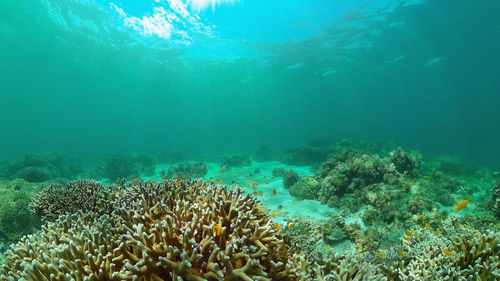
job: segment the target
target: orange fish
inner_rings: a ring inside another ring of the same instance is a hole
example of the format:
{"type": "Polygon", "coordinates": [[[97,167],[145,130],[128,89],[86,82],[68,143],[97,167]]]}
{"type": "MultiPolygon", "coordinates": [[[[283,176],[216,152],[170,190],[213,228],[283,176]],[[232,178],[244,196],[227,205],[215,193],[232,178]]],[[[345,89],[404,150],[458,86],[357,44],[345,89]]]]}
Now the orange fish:
{"type": "Polygon", "coordinates": [[[279,232],[281,228],[279,224],[277,223],[275,223],[275,227],[279,232]]]}
{"type": "Polygon", "coordinates": [[[451,257],[453,255],[449,250],[445,249],[444,248],[443,252],[446,256],[451,257]]]}
{"type": "Polygon", "coordinates": [[[225,164],[224,166],[222,166],[219,172],[219,173],[223,173],[226,169],[226,168],[225,164]]]}
{"type": "Polygon", "coordinates": [[[435,233],[436,235],[440,234],[441,231],[440,230],[436,230],[435,233]]]}
{"type": "Polygon", "coordinates": [[[398,253],[401,257],[405,258],[406,257],[404,253],[404,251],[403,253],[400,249],[398,252],[398,253]]]}
{"type": "Polygon", "coordinates": [[[295,223],[292,223],[288,226],[290,230],[292,228],[295,226],[295,223]]]}
{"type": "Polygon", "coordinates": [[[464,200],[462,201],[458,204],[458,205],[454,207],[454,210],[458,212],[459,211],[465,208],[467,205],[469,201],[468,200],[464,200]]]}
{"type": "Polygon", "coordinates": [[[213,228],[216,234],[216,236],[220,236],[222,232],[222,228],[220,224],[215,224],[213,228]]]}
{"type": "Polygon", "coordinates": [[[275,195],[277,193],[275,189],[273,189],[273,191],[272,189],[270,193],[273,195],[275,195]]]}
{"type": "Polygon", "coordinates": [[[260,196],[259,197],[263,196],[263,193],[259,192],[254,192],[252,193],[256,196],[260,196]]]}
{"type": "Polygon", "coordinates": [[[223,182],[222,178],[220,178],[216,180],[219,181],[220,184],[224,183],[223,182]]]}
{"type": "Polygon", "coordinates": [[[412,237],[414,235],[410,232],[408,231],[404,233],[409,237],[412,237]]]}

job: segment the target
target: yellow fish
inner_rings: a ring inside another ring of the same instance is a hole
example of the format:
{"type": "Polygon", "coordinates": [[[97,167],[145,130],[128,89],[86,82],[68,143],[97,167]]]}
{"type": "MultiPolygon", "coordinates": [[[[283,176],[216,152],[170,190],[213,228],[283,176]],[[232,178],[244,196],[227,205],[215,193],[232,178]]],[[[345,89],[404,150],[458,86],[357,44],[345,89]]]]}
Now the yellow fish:
{"type": "Polygon", "coordinates": [[[327,249],[330,249],[330,245],[326,244],[328,245],[326,245],[327,249]]]}
{"type": "Polygon", "coordinates": [[[216,234],[216,236],[220,236],[222,232],[222,228],[220,224],[215,224],[213,228],[216,234]]]}
{"type": "Polygon", "coordinates": [[[430,227],[428,223],[426,223],[425,226],[426,229],[429,229],[430,227]]]}
{"type": "Polygon", "coordinates": [[[384,255],[382,252],[378,251],[377,252],[377,256],[381,257],[385,256],[384,255]]]}
{"type": "Polygon", "coordinates": [[[275,227],[279,232],[281,228],[279,224],[277,223],[275,223],[275,227]]]}
{"type": "Polygon", "coordinates": [[[464,200],[462,201],[458,204],[458,205],[454,207],[454,210],[458,212],[459,211],[465,208],[467,205],[469,201],[468,200],[464,200]]]}
{"type": "Polygon", "coordinates": [[[273,188],[273,191],[272,189],[270,193],[273,195],[275,195],[277,193],[275,188],[274,190],[273,188]]]}
{"type": "Polygon", "coordinates": [[[449,250],[445,249],[444,248],[443,252],[446,256],[451,257],[453,255],[449,250]]]}
{"type": "Polygon", "coordinates": [[[412,237],[414,235],[410,232],[408,231],[404,233],[409,237],[412,237]]]}
{"type": "Polygon", "coordinates": [[[289,226],[289,229],[293,228],[295,225],[295,223],[291,223],[289,226]]]}
{"type": "Polygon", "coordinates": [[[440,234],[441,231],[440,230],[436,230],[435,233],[436,235],[440,234]]]}
{"type": "Polygon", "coordinates": [[[402,252],[400,249],[398,252],[398,253],[401,257],[405,258],[407,256],[403,253],[405,252],[402,252]]]}

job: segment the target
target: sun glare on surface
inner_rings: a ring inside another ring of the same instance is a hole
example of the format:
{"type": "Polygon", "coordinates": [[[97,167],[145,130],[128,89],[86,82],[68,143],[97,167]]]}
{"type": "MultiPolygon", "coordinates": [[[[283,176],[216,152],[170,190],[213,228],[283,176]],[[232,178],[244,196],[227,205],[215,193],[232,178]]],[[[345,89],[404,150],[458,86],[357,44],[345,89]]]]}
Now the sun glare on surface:
{"type": "Polygon", "coordinates": [[[201,10],[205,9],[209,7],[212,7],[212,9],[215,9],[215,7],[222,4],[231,3],[237,2],[239,0],[188,0],[188,1],[192,8],[196,9],[197,10],[201,10]]]}

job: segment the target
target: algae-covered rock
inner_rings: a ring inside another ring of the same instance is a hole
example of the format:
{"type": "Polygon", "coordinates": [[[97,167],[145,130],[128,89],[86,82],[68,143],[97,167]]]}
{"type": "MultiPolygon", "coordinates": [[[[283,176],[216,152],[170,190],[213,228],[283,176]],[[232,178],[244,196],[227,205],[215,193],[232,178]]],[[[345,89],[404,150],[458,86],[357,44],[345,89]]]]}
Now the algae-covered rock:
{"type": "Polygon", "coordinates": [[[169,169],[167,175],[170,178],[174,177],[177,178],[183,178],[187,177],[192,178],[200,178],[206,175],[208,171],[207,166],[203,163],[180,163],[182,164],[172,165],[169,169]]]}
{"type": "Polygon", "coordinates": [[[293,196],[305,199],[314,199],[316,196],[319,189],[319,182],[315,179],[311,177],[307,176],[300,178],[298,182],[293,185],[290,189],[290,194],[293,196]]]}
{"type": "Polygon", "coordinates": [[[249,166],[253,163],[252,162],[248,156],[238,155],[234,155],[232,156],[227,156],[223,158],[222,165],[228,167],[244,167],[249,166]]]}
{"type": "Polygon", "coordinates": [[[283,177],[283,176],[285,173],[285,169],[283,168],[273,168],[272,171],[272,176],[275,177],[283,177]]]}
{"type": "Polygon", "coordinates": [[[294,171],[290,169],[285,172],[283,176],[283,186],[288,189],[296,183],[298,182],[299,178],[298,174],[294,172],[294,171]]]}

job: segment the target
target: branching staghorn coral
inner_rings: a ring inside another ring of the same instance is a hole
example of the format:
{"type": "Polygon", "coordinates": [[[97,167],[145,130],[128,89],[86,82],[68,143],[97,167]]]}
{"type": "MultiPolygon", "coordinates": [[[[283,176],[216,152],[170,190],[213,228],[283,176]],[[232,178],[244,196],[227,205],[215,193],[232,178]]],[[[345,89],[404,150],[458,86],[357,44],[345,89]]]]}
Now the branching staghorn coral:
{"type": "Polygon", "coordinates": [[[115,194],[113,191],[116,187],[105,187],[99,182],[92,180],[76,180],[65,185],[57,184],[53,184],[43,190],[34,196],[30,203],[30,210],[45,220],[50,221],[54,221],[60,216],[64,214],[70,214],[82,211],[89,211],[101,214],[110,213],[113,209],[113,202],[115,194]]]}
{"type": "MultiPolygon", "coordinates": [[[[380,271],[391,280],[403,281],[410,280],[451,280],[466,281],[470,280],[487,281],[500,280],[500,264],[499,260],[500,252],[500,234],[491,232],[483,233],[474,230],[454,229],[449,230],[447,236],[427,229],[415,229],[410,236],[406,236],[401,239],[403,245],[400,260],[387,267],[381,267],[380,271]]],[[[452,218],[447,220],[446,224],[450,225],[452,218]]]]}
{"type": "Polygon", "coordinates": [[[136,280],[140,281],[179,280],[197,281],[208,280],[297,280],[296,265],[267,213],[255,199],[238,188],[228,190],[224,187],[197,181],[170,181],[162,183],[150,182],[127,187],[128,192],[121,192],[118,196],[133,196],[134,200],[118,200],[123,208],[117,208],[113,214],[100,216],[92,211],[85,214],[62,215],[54,223],[48,222],[39,234],[28,236],[8,251],[6,261],[0,270],[0,280],[97,280],[136,280]]]}

